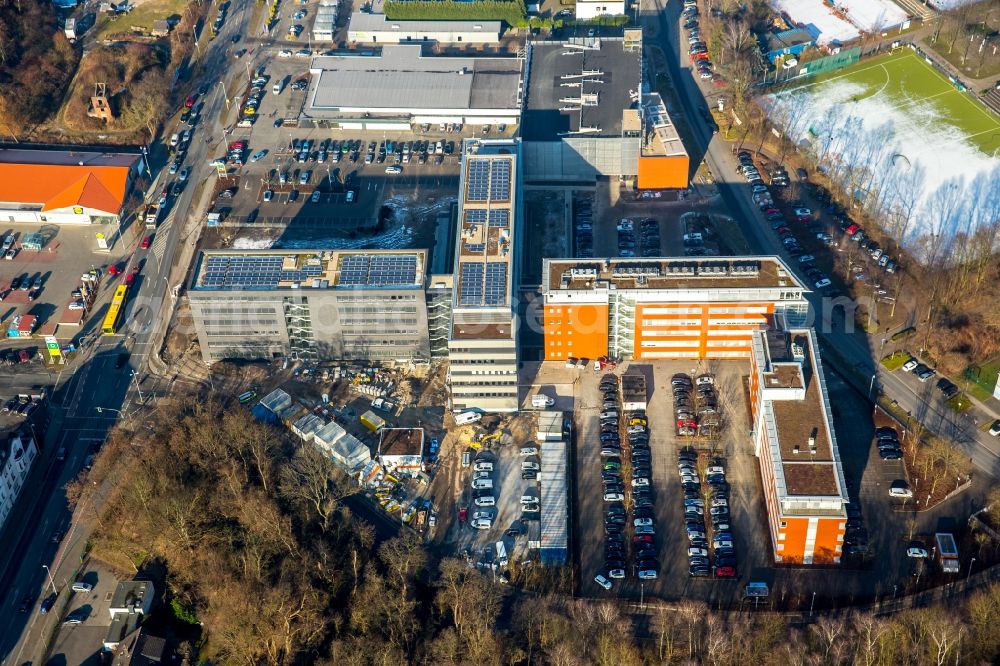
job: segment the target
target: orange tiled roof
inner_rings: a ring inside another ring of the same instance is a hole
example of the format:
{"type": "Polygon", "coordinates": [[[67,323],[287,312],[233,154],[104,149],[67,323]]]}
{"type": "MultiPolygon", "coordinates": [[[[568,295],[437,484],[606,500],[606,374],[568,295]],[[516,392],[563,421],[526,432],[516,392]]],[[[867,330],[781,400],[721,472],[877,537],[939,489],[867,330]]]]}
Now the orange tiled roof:
{"type": "Polygon", "coordinates": [[[0,202],[42,204],[44,211],[80,206],[110,213],[117,214],[123,205],[128,179],[129,168],[124,166],[94,166],[0,163],[0,202]]]}

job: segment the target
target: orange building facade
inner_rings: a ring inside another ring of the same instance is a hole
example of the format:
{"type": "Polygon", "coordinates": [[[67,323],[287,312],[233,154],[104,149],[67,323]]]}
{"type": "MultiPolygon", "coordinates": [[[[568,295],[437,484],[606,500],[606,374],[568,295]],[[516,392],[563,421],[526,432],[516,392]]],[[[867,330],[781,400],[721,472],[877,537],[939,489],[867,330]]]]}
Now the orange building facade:
{"type": "Polygon", "coordinates": [[[798,317],[806,312],[805,289],[775,257],[753,257],[728,260],[652,259],[546,260],[543,269],[545,359],[594,358],[606,355],[622,359],[750,358],[752,333],[769,328],[777,312],[798,317]]]}
{"type": "Polygon", "coordinates": [[[842,555],[848,498],[815,335],[812,329],[793,329],[761,331],[753,335],[749,386],[755,450],[759,463],[775,562],[802,565],[839,563],[842,555]]]}

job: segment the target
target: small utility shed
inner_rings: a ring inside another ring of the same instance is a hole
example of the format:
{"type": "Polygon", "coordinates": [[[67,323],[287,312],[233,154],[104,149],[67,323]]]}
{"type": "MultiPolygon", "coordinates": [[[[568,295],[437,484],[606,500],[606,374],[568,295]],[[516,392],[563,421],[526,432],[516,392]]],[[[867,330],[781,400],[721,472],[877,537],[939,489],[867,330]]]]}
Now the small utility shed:
{"type": "Polygon", "coordinates": [[[292,405],[292,398],[288,393],[279,388],[274,390],[260,400],[251,410],[253,415],[257,420],[272,424],[276,424],[280,422],[279,414],[292,405]]]}
{"type": "Polygon", "coordinates": [[[307,413],[295,421],[290,428],[299,438],[306,442],[312,442],[315,434],[327,424],[324,420],[315,414],[307,413]]]}
{"type": "Polygon", "coordinates": [[[391,471],[412,476],[422,472],[422,456],[424,441],[424,430],[420,428],[385,428],[380,431],[381,435],[378,458],[380,463],[386,468],[391,471]]]}
{"type": "Polygon", "coordinates": [[[313,442],[329,455],[336,465],[349,472],[353,472],[365,466],[371,461],[371,454],[369,447],[349,433],[337,423],[331,422],[314,434],[313,442]]]}

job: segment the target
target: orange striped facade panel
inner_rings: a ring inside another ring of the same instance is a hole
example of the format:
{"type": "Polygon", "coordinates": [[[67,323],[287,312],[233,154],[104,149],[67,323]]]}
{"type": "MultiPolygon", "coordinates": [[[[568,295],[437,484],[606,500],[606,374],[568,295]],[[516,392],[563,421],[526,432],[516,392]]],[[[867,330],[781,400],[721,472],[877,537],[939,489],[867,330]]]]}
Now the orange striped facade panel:
{"type": "Polygon", "coordinates": [[[636,359],[665,358],[673,356],[688,358],[746,358],[750,356],[752,331],[761,329],[767,325],[774,308],[773,303],[701,303],[674,303],[670,304],[641,304],[636,306],[636,320],[634,355],[636,359]]]}
{"type": "Polygon", "coordinates": [[[690,162],[688,155],[677,155],[675,156],[640,156],[638,162],[638,177],[637,184],[639,189],[683,189],[688,187],[690,162]]]}
{"type": "Polygon", "coordinates": [[[807,518],[779,518],[779,532],[777,536],[777,554],[783,563],[803,563],[804,559],[809,522],[807,518]],[[784,538],[780,538],[783,533],[784,538]]]}
{"type": "Polygon", "coordinates": [[[570,357],[595,359],[608,353],[608,305],[545,305],[543,325],[545,345],[545,360],[564,360],[570,357]]]}
{"type": "Polygon", "coordinates": [[[845,522],[838,518],[820,518],[818,522],[815,544],[813,552],[813,564],[831,564],[839,561],[841,554],[845,522]]]}

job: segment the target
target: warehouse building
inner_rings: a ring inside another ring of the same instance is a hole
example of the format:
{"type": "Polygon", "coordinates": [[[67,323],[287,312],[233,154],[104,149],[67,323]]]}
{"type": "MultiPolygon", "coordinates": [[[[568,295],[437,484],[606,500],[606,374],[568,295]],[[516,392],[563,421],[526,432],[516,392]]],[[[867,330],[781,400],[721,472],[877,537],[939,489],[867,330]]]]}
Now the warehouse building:
{"type": "Polygon", "coordinates": [[[754,445],[760,466],[775,562],[795,564],[836,564],[841,559],[846,520],[847,492],[816,335],[812,329],[792,328],[782,331],[780,317],[778,329],[755,331],[752,337],[751,371],[749,383],[754,445]]]}
{"type": "Polygon", "coordinates": [[[0,222],[55,224],[117,224],[124,213],[124,206],[136,178],[144,172],[144,162],[141,154],[37,150],[13,148],[0,149],[0,222]]]}
{"type": "Polygon", "coordinates": [[[534,182],[570,182],[593,181],[599,177],[621,179],[635,183],[641,189],[687,188],[690,160],[658,94],[643,94],[641,30],[626,30],[621,38],[574,38],[564,41],[541,41],[528,43],[528,81],[522,129],[525,179],[534,182]]]}
{"type": "Polygon", "coordinates": [[[520,143],[515,139],[502,140],[465,140],[462,145],[459,217],[456,245],[451,329],[448,343],[450,396],[453,410],[476,408],[486,411],[514,412],[518,410],[518,357],[516,316],[513,305],[513,288],[517,281],[517,261],[521,214],[519,185],[520,143]]]}
{"type": "Polygon", "coordinates": [[[518,123],[521,115],[523,57],[448,57],[423,55],[421,44],[391,44],[372,54],[326,56],[314,57],[310,68],[311,82],[303,117],[332,127],[365,130],[410,130],[413,125],[451,123],[479,126],[504,124],[512,127],[518,123]]]}
{"type": "Polygon", "coordinates": [[[351,14],[348,35],[349,42],[386,44],[420,42],[446,44],[499,44],[502,25],[500,21],[477,20],[460,21],[440,20],[390,20],[385,15],[366,12],[355,12],[351,14]]]}
{"type": "Polygon", "coordinates": [[[606,355],[621,359],[700,358],[750,358],[753,332],[772,327],[777,316],[801,326],[808,312],[807,289],[777,256],[720,259],[672,258],[636,259],[543,259],[544,338],[545,360],[562,360],[572,357],[596,358],[606,355]]]}
{"type": "Polygon", "coordinates": [[[205,250],[198,259],[188,297],[204,360],[209,363],[228,358],[263,359],[286,357],[309,359],[333,359],[412,362],[429,360],[428,329],[424,287],[426,252],[422,250],[325,251],[321,250],[205,250]]]}

